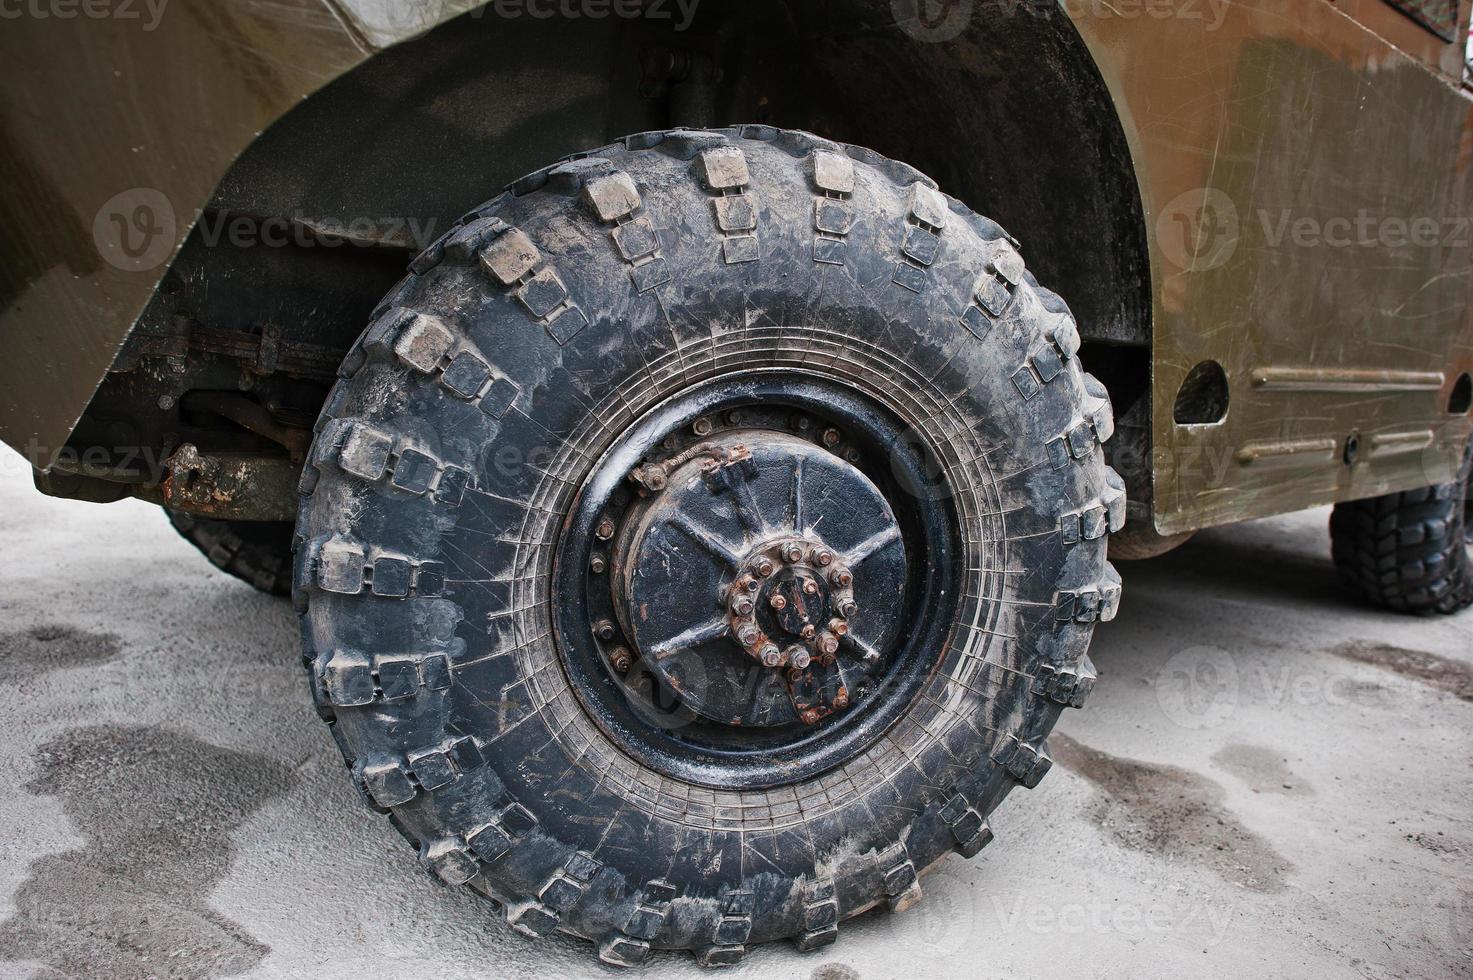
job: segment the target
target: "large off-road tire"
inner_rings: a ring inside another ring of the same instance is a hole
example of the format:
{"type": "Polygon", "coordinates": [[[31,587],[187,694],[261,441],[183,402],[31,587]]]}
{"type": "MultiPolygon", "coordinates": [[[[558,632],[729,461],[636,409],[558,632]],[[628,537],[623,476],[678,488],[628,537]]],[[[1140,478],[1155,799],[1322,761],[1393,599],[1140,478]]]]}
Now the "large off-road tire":
{"type": "Polygon", "coordinates": [[[302,489],[295,592],[314,695],[368,804],[388,814],[435,877],[493,899],[522,934],[562,930],[594,941],[604,962],[634,965],[658,949],[692,949],[705,965],[736,962],[750,945],[789,937],[806,950],[834,941],[842,920],[883,903],[899,911],[921,897],[920,873],[952,851],[973,855],[993,837],[986,818],[1014,786],[1034,787],[1051,766],[1044,740],[1064,706],[1081,706],[1096,677],[1086,654],[1095,622],[1114,617],[1121,584],[1105,558],[1107,532],[1124,521],[1124,487],[1102,458],[1114,422],[1104,388],[1078,366],[1079,333],[1064,303],[1029,277],[1008,236],[907,166],[802,133],[752,128],[642,134],[535,173],[477,210],[415,261],[347,359],[321,421],[302,489]]]}
{"type": "Polygon", "coordinates": [[[208,519],[166,510],[173,527],[211,561],[216,567],[266,593],[284,597],[290,595],[292,587],[291,551],[293,527],[290,522],[251,522],[208,519]]]}
{"type": "Polygon", "coordinates": [[[1422,614],[1452,614],[1473,604],[1473,518],[1470,514],[1470,485],[1473,481],[1473,445],[1471,445],[1458,481],[1334,506],[1330,523],[1333,559],[1342,583],[1354,594],[1374,604],[1397,611],[1422,614]]]}

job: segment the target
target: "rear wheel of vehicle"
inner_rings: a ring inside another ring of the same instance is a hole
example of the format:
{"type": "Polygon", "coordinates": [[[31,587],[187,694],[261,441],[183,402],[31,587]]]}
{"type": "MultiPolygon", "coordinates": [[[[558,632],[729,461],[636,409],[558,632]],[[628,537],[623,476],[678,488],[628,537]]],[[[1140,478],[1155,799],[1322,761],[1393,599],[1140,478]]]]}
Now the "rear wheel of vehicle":
{"type": "Polygon", "coordinates": [[[1115,615],[1120,581],[1105,560],[1106,535],[1124,520],[1124,493],[1099,450],[1114,428],[1105,389],[1078,366],[1079,333],[1064,303],[1035,283],[1008,237],[908,167],[803,133],[754,128],[643,134],[537,172],[481,208],[416,260],[349,357],[317,431],[298,526],[297,600],[315,696],[368,803],[392,817],[434,875],[495,900],[520,933],[568,932],[593,940],[606,963],[639,964],[655,949],[691,949],[709,966],[735,962],[749,945],[789,937],[807,950],[833,941],[842,920],[882,903],[901,910],[920,898],[919,874],[951,850],[971,855],[992,839],[986,818],[1014,785],[1035,786],[1051,764],[1044,740],[1063,707],[1082,705],[1095,676],[1085,652],[1095,623],[1115,615]]]}
{"type": "Polygon", "coordinates": [[[182,536],[197,548],[218,568],[266,593],[284,597],[290,594],[292,586],[291,550],[293,526],[290,522],[251,522],[208,519],[166,510],[172,525],[182,536]]]}
{"type": "Polygon", "coordinates": [[[1473,604],[1473,518],[1470,514],[1470,485],[1473,481],[1473,443],[1470,447],[1459,481],[1335,506],[1331,519],[1333,557],[1341,580],[1351,592],[1379,606],[1403,612],[1451,614],[1473,604]]]}

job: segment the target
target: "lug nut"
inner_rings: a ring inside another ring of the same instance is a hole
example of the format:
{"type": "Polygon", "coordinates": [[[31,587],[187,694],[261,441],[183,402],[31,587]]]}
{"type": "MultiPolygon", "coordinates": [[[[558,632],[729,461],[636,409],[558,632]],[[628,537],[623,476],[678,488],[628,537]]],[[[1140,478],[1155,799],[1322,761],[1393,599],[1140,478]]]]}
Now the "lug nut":
{"type": "Polygon", "coordinates": [[[782,551],[782,555],[785,560],[791,563],[798,563],[802,558],[802,550],[797,544],[790,544],[783,547],[782,551]]]}
{"type": "Polygon", "coordinates": [[[758,559],[754,566],[754,571],[758,577],[766,578],[775,572],[775,566],[773,562],[770,558],[763,556],[758,559]]]}
{"type": "Polygon", "coordinates": [[[859,612],[859,608],[857,604],[854,600],[850,599],[841,603],[840,607],[840,611],[845,618],[852,618],[859,612]]]}
{"type": "Polygon", "coordinates": [[[596,636],[600,639],[605,641],[613,639],[617,633],[617,628],[612,621],[606,619],[598,622],[595,627],[596,636]]]}
{"type": "Polygon", "coordinates": [[[615,531],[615,526],[612,520],[608,518],[604,518],[597,526],[595,533],[596,537],[600,540],[607,541],[612,537],[615,531]]]}
{"type": "Polygon", "coordinates": [[[822,438],[823,444],[827,447],[832,448],[840,442],[841,438],[841,434],[837,428],[828,428],[823,433],[822,438]]]}
{"type": "Polygon", "coordinates": [[[590,560],[590,568],[596,574],[602,574],[606,568],[606,559],[601,555],[593,555],[590,560]]]}
{"type": "Polygon", "coordinates": [[[830,634],[826,634],[818,640],[818,648],[821,653],[826,654],[833,654],[837,652],[839,644],[838,638],[830,634]]]}
{"type": "Polygon", "coordinates": [[[812,624],[807,624],[799,631],[800,638],[806,641],[812,641],[816,635],[816,627],[812,624]]]}
{"type": "Polygon", "coordinates": [[[610,655],[610,660],[611,664],[618,673],[623,674],[627,673],[632,663],[632,657],[627,649],[620,647],[614,650],[610,655]]]}
{"type": "Polygon", "coordinates": [[[828,625],[829,631],[838,636],[844,636],[848,634],[850,628],[848,623],[841,619],[836,618],[830,621],[828,625]]]}
{"type": "Polygon", "coordinates": [[[769,667],[778,667],[782,661],[782,655],[779,649],[774,645],[768,645],[762,649],[761,654],[762,662],[769,667]]]}
{"type": "Polygon", "coordinates": [[[847,691],[841,687],[833,699],[833,708],[840,710],[847,708],[849,703],[847,691]]]}
{"type": "Polygon", "coordinates": [[[831,565],[834,560],[833,553],[825,549],[816,549],[812,555],[812,560],[815,565],[826,568],[831,565]]]}
{"type": "Polygon", "coordinates": [[[800,650],[793,653],[790,661],[793,666],[801,670],[808,667],[811,662],[811,656],[805,651],[800,650]]]}
{"type": "Polygon", "coordinates": [[[708,436],[711,432],[713,427],[711,421],[706,418],[701,418],[696,420],[692,425],[692,430],[696,436],[701,437],[708,436]]]}
{"type": "Polygon", "coordinates": [[[738,636],[739,641],[745,646],[750,646],[756,643],[760,636],[759,631],[753,626],[749,625],[744,627],[739,631],[738,636]]]}
{"type": "Polygon", "coordinates": [[[739,616],[750,616],[754,611],[754,604],[751,598],[744,596],[740,596],[734,602],[731,609],[739,616]]]}
{"type": "Polygon", "coordinates": [[[769,605],[776,610],[784,610],[787,606],[787,600],[780,594],[772,594],[769,599],[769,605]]]}
{"type": "Polygon", "coordinates": [[[813,580],[809,579],[804,581],[802,588],[803,593],[807,595],[816,595],[819,591],[818,583],[813,580]]]}
{"type": "Polygon", "coordinates": [[[835,569],[829,576],[830,582],[834,585],[841,588],[848,588],[853,582],[852,574],[844,569],[835,569]]]}

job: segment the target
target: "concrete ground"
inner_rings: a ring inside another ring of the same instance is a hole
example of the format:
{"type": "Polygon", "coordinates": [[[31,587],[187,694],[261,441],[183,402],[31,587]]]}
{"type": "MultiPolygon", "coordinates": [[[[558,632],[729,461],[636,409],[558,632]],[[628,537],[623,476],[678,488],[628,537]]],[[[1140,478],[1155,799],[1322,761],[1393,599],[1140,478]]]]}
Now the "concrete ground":
{"type": "MultiPolygon", "coordinates": [[[[1086,712],[1069,712],[1051,743],[1058,764],[1037,791],[1016,793],[992,819],[998,840],[973,861],[950,860],[924,882],[926,900],[902,916],[875,914],[844,926],[839,945],[805,956],[785,946],[756,950],[733,976],[805,978],[1354,977],[1473,977],[1473,616],[1408,620],[1346,603],[1332,585],[1322,511],[1207,533],[1165,560],[1124,567],[1126,598],[1119,620],[1100,630],[1092,653],[1102,676],[1086,712]]],[[[556,978],[605,974],[581,940],[530,942],[515,935],[484,904],[431,882],[389,824],[360,805],[327,733],[309,708],[290,609],[213,570],[150,506],[128,503],[99,507],[41,498],[14,457],[0,464],[0,733],[0,769],[10,786],[0,797],[0,977],[556,978]]],[[[664,977],[706,976],[686,956],[660,956],[643,972],[664,977]]]]}

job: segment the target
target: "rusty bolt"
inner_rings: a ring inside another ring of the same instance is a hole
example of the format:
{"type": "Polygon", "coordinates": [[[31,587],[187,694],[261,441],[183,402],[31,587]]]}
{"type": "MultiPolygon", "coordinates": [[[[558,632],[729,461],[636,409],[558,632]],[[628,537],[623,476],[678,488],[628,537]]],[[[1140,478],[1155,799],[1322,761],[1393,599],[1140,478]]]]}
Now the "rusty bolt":
{"type": "Polygon", "coordinates": [[[818,648],[821,653],[826,654],[833,654],[837,652],[839,644],[838,638],[830,634],[826,634],[818,640],[818,648]]]}
{"type": "Polygon", "coordinates": [[[732,603],[732,610],[739,616],[750,616],[754,611],[754,604],[751,598],[741,595],[732,603]]]}
{"type": "Polygon", "coordinates": [[[835,709],[841,710],[848,707],[849,701],[847,691],[841,687],[836,694],[833,700],[833,705],[835,709]]]}
{"type": "Polygon", "coordinates": [[[779,611],[786,608],[787,602],[784,596],[775,593],[769,597],[769,605],[774,609],[779,611]]]}
{"type": "Polygon", "coordinates": [[[787,678],[792,683],[801,683],[804,679],[805,675],[802,670],[795,668],[790,668],[787,672],[787,678]]]}
{"type": "Polygon", "coordinates": [[[759,591],[761,585],[758,580],[749,578],[745,582],[746,591],[755,592],[759,591]]]}
{"type": "Polygon", "coordinates": [[[817,582],[810,579],[804,581],[802,588],[803,593],[807,595],[816,595],[819,591],[819,587],[817,582]]]}
{"type": "Polygon", "coordinates": [[[831,449],[841,441],[841,434],[838,429],[832,427],[825,430],[822,435],[823,444],[831,449]]]}
{"type": "Polygon", "coordinates": [[[801,415],[794,415],[792,422],[793,426],[801,432],[808,430],[811,426],[811,421],[807,416],[801,415]]]}
{"type": "Polygon", "coordinates": [[[852,583],[853,579],[851,573],[844,569],[836,569],[830,573],[829,579],[831,583],[836,586],[842,588],[848,588],[852,583]]]}
{"type": "Polygon", "coordinates": [[[617,628],[614,623],[610,620],[605,619],[598,622],[595,627],[596,636],[600,639],[605,641],[613,639],[617,633],[617,628]]]}
{"type": "Polygon", "coordinates": [[[831,632],[838,636],[844,636],[848,634],[850,628],[848,623],[841,619],[836,618],[830,621],[828,627],[831,632]]]}
{"type": "Polygon", "coordinates": [[[610,655],[610,660],[611,664],[618,673],[623,674],[628,672],[632,663],[632,657],[629,651],[623,647],[619,647],[612,651],[610,655]]]}
{"type": "Polygon", "coordinates": [[[811,658],[807,651],[800,651],[794,653],[791,658],[791,662],[794,667],[801,669],[808,667],[811,662],[811,658]]]}
{"type": "Polygon", "coordinates": [[[820,662],[825,666],[831,666],[836,662],[837,658],[834,654],[823,655],[820,662]]]}
{"type": "Polygon", "coordinates": [[[803,709],[800,715],[801,720],[806,724],[812,725],[817,723],[820,719],[819,712],[814,708],[803,709]]]}
{"type": "Polygon", "coordinates": [[[739,631],[738,636],[739,641],[745,646],[750,646],[756,643],[760,637],[760,633],[755,626],[748,625],[744,627],[739,631]]]}
{"type": "Polygon", "coordinates": [[[782,661],[782,654],[776,645],[768,645],[763,648],[761,652],[761,658],[763,663],[769,667],[778,667],[782,661]]]}
{"type": "Polygon", "coordinates": [[[604,518],[597,526],[595,532],[596,537],[600,540],[607,541],[612,537],[615,531],[615,526],[612,520],[608,518],[604,518]]]}
{"type": "Polygon", "coordinates": [[[815,565],[826,568],[832,564],[835,557],[832,552],[825,549],[816,549],[813,553],[812,560],[815,565]]]}
{"type": "Polygon", "coordinates": [[[790,544],[783,547],[782,551],[782,555],[785,560],[791,563],[799,562],[802,558],[802,550],[797,544],[790,544]]]}
{"type": "Polygon", "coordinates": [[[711,421],[706,418],[698,418],[692,425],[692,431],[699,437],[704,437],[710,434],[713,427],[711,421]]]}
{"type": "Polygon", "coordinates": [[[605,571],[607,563],[603,555],[594,554],[590,560],[590,566],[592,571],[596,574],[601,574],[605,571]]]}
{"type": "Polygon", "coordinates": [[[758,559],[754,566],[754,572],[759,577],[765,578],[771,575],[775,570],[774,564],[770,558],[763,556],[758,559]]]}
{"type": "Polygon", "coordinates": [[[663,471],[657,468],[650,468],[646,473],[644,481],[649,490],[656,492],[662,491],[666,486],[667,482],[666,477],[663,471]]]}
{"type": "Polygon", "coordinates": [[[859,613],[859,608],[856,602],[852,599],[844,600],[840,605],[840,612],[846,618],[851,618],[859,613]]]}
{"type": "Polygon", "coordinates": [[[729,425],[738,425],[743,421],[744,415],[740,410],[734,409],[727,413],[726,418],[729,425]]]}
{"type": "Polygon", "coordinates": [[[804,641],[812,641],[816,635],[816,627],[812,624],[807,624],[802,627],[799,635],[804,641]]]}

